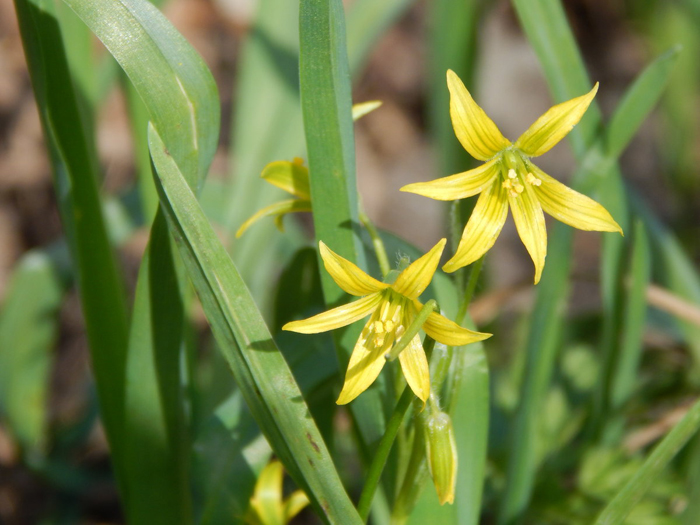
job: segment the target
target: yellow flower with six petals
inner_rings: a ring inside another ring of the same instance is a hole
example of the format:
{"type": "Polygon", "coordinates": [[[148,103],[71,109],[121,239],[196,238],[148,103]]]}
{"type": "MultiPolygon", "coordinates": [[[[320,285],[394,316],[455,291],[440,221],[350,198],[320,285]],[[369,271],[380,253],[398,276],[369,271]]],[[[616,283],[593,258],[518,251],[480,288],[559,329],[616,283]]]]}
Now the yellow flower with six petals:
{"type": "MultiPolygon", "coordinates": [[[[361,298],[355,301],[304,320],[284,324],[282,329],[307,334],[318,333],[346,326],[371,314],[355,346],[350,359],[343,388],[337,401],[338,405],[348,403],[369,387],[379,375],[395,342],[399,341],[401,337],[423,306],[417,299],[430,284],[446,242],[443,238],[433,249],[412,263],[399,274],[393,283],[380,282],[368,275],[354,264],[333,252],[323,242],[319,243],[321,256],[325,267],[336,283],[347,293],[361,298]]],[[[417,334],[399,355],[402,370],[408,384],[417,397],[425,403],[430,393],[429,367],[420,338],[417,334]]],[[[431,312],[422,329],[436,341],[452,346],[461,346],[488,338],[490,334],[475,332],[464,328],[437,313],[431,312]]]]}
{"type": "Polygon", "coordinates": [[[535,265],[535,284],[539,281],[544,265],[547,247],[547,238],[543,210],[562,222],[579,229],[599,231],[622,231],[605,208],[590,198],[567,187],[546,174],[531,162],[530,158],[544,154],[568,134],[582,117],[597,92],[598,84],[587,94],[554,106],[546,112],[513,144],[504,137],[495,124],[475,102],[457,75],[448,69],[447,80],[450,96],[450,111],[455,134],[465,149],[475,158],[486,162],[475,169],[429,182],[409,184],[400,189],[439,200],[455,200],[481,194],[467,223],[455,255],[442,267],[445,272],[452,272],[477,260],[492,247],[504,224],[510,207],[518,233],[535,265]]]}

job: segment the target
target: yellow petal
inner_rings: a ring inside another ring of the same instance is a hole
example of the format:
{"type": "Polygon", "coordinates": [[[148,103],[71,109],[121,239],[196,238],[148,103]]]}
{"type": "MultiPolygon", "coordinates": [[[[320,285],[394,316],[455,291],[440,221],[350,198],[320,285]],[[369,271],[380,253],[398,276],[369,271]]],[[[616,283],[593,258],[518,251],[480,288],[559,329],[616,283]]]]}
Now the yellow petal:
{"type": "Polygon", "coordinates": [[[472,263],[485,254],[494,244],[506,220],[508,209],[506,190],[502,187],[500,179],[496,179],[492,185],[481,194],[468,221],[455,254],[443,267],[444,272],[453,272],[460,268],[472,263]]]}
{"type": "Polygon", "coordinates": [[[309,212],[312,210],[310,201],[306,200],[291,199],[278,202],[268,206],[260,210],[243,223],[236,233],[236,238],[239,238],[252,224],[265,217],[274,215],[280,217],[288,213],[299,212],[309,212]]]}
{"type": "Polygon", "coordinates": [[[386,350],[385,346],[376,346],[368,337],[370,332],[369,326],[372,322],[372,318],[369,323],[364,328],[350,358],[343,388],[336,403],[340,405],[346,404],[354,399],[371,385],[380,373],[386,361],[385,354],[386,350]]]}
{"type": "Polygon", "coordinates": [[[404,350],[399,355],[399,360],[407,383],[416,396],[425,404],[430,394],[430,379],[429,368],[427,360],[419,335],[415,335],[404,350]]]}
{"type": "Polygon", "coordinates": [[[272,162],[266,165],[261,174],[262,178],[285,191],[305,200],[310,201],[310,196],[309,175],[308,168],[296,159],[294,162],[284,161],[278,161],[272,162]]]}
{"type": "Polygon", "coordinates": [[[477,194],[483,191],[493,180],[499,172],[499,168],[496,158],[474,169],[461,173],[427,182],[409,184],[401,188],[401,191],[414,193],[434,199],[446,201],[466,198],[477,194]]]}
{"type": "Polygon", "coordinates": [[[460,346],[484,340],[492,336],[492,334],[477,332],[460,326],[454,322],[437,313],[431,313],[423,327],[424,332],[435,340],[449,346],[460,346]]]}
{"type": "Polygon", "coordinates": [[[352,105],[352,115],[354,122],[366,115],[378,108],[382,105],[382,101],[376,100],[359,103],[352,105]]]}
{"type": "Polygon", "coordinates": [[[282,328],[284,330],[307,334],[323,332],[342,327],[352,323],[365,317],[374,311],[380,303],[382,299],[382,294],[374,293],[345,305],[340,306],[307,319],[298,321],[293,321],[285,324],[282,328]]]}
{"type": "Polygon", "coordinates": [[[297,490],[290,495],[284,503],[284,523],[288,523],[302,510],[310,503],[308,496],[302,490],[297,490]]]}
{"type": "Polygon", "coordinates": [[[535,266],[535,285],[539,282],[545,261],[547,246],[547,235],[543,211],[539,202],[530,184],[526,183],[524,191],[516,196],[508,194],[508,199],[518,233],[533,261],[535,266]]]}
{"type": "Polygon", "coordinates": [[[412,263],[404,270],[399,275],[391,287],[396,292],[412,299],[416,299],[425,289],[429,285],[436,270],[447,239],[441,239],[430,251],[412,263]]]}
{"type": "Polygon", "coordinates": [[[388,288],[389,285],[381,282],[368,275],[353,263],[345,259],[334,252],[321,241],[319,244],[320,253],[323,260],[325,268],[337,284],[347,293],[357,296],[362,296],[388,288]]]}
{"type": "Polygon", "coordinates": [[[450,113],[455,134],[465,149],[475,158],[481,160],[488,160],[511,144],[501,133],[495,124],[476,103],[460,79],[452,70],[447,70],[447,82],[450,93],[450,113]]]}
{"type": "Polygon", "coordinates": [[[272,461],[262,470],[255,485],[254,494],[250,501],[251,506],[249,516],[249,520],[254,523],[260,523],[264,524],[273,523],[282,523],[283,516],[282,499],[283,465],[278,461],[272,461]]]}
{"type": "Polygon", "coordinates": [[[515,146],[520,149],[528,156],[537,156],[541,155],[549,150],[569,133],[580,120],[588,108],[598,89],[598,82],[592,90],[585,95],[570,100],[554,106],[537,119],[535,123],[516,141],[515,146]]]}
{"type": "Polygon", "coordinates": [[[589,231],[616,231],[623,233],[621,228],[604,207],[592,199],[564,185],[548,175],[532,164],[534,174],[542,181],[540,185],[533,188],[544,211],[558,220],[578,229],[589,231]]]}

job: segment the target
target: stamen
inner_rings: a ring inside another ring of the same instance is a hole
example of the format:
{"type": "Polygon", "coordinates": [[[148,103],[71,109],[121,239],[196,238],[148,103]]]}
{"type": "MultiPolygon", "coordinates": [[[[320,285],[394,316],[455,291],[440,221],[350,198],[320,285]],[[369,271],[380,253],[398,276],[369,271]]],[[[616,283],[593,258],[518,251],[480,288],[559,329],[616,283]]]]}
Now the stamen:
{"type": "Polygon", "coordinates": [[[514,187],[516,192],[519,194],[523,192],[524,190],[524,186],[521,184],[520,183],[516,183],[514,187]]]}
{"type": "Polygon", "coordinates": [[[376,334],[374,338],[374,342],[375,346],[380,347],[384,344],[385,336],[385,334],[376,334]]]}
{"type": "Polygon", "coordinates": [[[526,177],[526,181],[530,184],[536,186],[540,186],[542,182],[541,180],[536,177],[531,173],[528,173],[526,177]]]}
{"type": "Polygon", "coordinates": [[[504,180],[502,183],[502,187],[508,189],[512,189],[512,184],[511,180],[504,180]]]}
{"type": "Polygon", "coordinates": [[[510,179],[514,179],[517,178],[517,174],[515,170],[512,167],[508,172],[508,176],[510,179]]]}
{"type": "Polygon", "coordinates": [[[384,322],[384,326],[387,332],[392,332],[395,327],[394,322],[390,320],[388,320],[384,322]]]}
{"type": "Polygon", "coordinates": [[[384,332],[384,326],[382,322],[383,321],[377,320],[374,324],[374,329],[375,333],[380,334],[384,332]]]}

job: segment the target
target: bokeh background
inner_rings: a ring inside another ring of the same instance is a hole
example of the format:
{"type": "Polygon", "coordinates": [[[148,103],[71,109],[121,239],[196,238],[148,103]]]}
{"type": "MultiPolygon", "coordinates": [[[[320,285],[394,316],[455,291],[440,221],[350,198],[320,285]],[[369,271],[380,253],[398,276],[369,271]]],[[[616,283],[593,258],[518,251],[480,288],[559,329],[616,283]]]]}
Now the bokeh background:
{"type": "MultiPolygon", "coordinates": [[[[650,60],[673,45],[680,44],[684,47],[661,105],[646,122],[620,160],[625,179],[679,237],[695,262],[700,262],[700,18],[700,2],[693,0],[657,1],[566,0],[565,6],[592,79],[601,85],[596,99],[608,116],[632,80],[650,60]]],[[[428,43],[430,30],[429,1],[414,1],[401,17],[379,40],[354,87],[353,101],[383,100],[383,107],[356,123],[357,168],[360,193],[368,214],[380,226],[426,249],[446,233],[446,205],[397,191],[403,184],[446,176],[431,137],[426,92],[431,82],[428,43]]],[[[96,418],[84,329],[78,296],[72,291],[62,305],[51,373],[49,424],[64,471],[54,473],[64,485],[45,475],[40,476],[18,461],[18,449],[0,421],[0,524],[35,524],[59,508],[71,511],[76,523],[120,523],[122,519],[117,494],[110,479],[107,446],[96,418]],[[66,431],[81,432],[87,437],[78,447],[66,431]],[[89,484],[80,476],[89,470],[89,484]],[[88,427],[76,430],[81,421],[88,427]]],[[[30,248],[51,246],[62,234],[49,165],[19,36],[12,1],[0,0],[0,306],[15,263],[30,248]]],[[[502,0],[481,1],[483,12],[476,39],[477,66],[472,85],[475,97],[508,138],[514,139],[552,104],[538,61],[523,35],[510,4],[502,0]]],[[[218,82],[224,117],[220,145],[210,177],[215,181],[237,176],[235,160],[229,150],[232,109],[240,50],[256,12],[256,0],[168,0],[163,9],[169,19],[201,54],[218,82]]],[[[531,305],[531,263],[510,221],[487,261],[490,292],[478,293],[471,312],[477,321],[488,322],[497,316],[505,326],[531,305]]],[[[134,191],[135,169],[133,146],[124,98],[116,88],[107,92],[99,116],[98,145],[103,169],[102,192],[124,199],[134,191]]],[[[574,292],[570,307],[579,313],[597,309],[599,234],[577,233],[575,244],[574,292]]],[[[670,378],[688,362],[684,351],[662,335],[649,330],[644,341],[650,352],[662,352],[670,378]]],[[[569,146],[564,141],[537,163],[547,172],[566,182],[576,168],[569,146]]],[[[132,234],[119,251],[120,262],[133,283],[147,237],[146,229],[132,234]]],[[[669,412],[669,418],[657,417],[663,431],[675,420],[669,412]]],[[[492,356],[496,364],[509,356],[492,356]]],[[[464,169],[471,167],[465,156],[464,169]]]]}

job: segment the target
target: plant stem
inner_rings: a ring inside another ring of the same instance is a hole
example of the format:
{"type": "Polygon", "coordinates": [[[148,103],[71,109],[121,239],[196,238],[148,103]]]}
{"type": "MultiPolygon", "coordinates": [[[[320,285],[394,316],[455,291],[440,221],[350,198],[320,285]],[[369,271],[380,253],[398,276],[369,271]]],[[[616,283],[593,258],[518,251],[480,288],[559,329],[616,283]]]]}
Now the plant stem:
{"type": "MultiPolygon", "coordinates": [[[[368,517],[372,501],[382,473],[397,434],[403,420],[404,416],[415,396],[409,387],[406,386],[386,427],[386,430],[378,446],[377,451],[372,461],[367,477],[357,508],[361,518],[366,522],[368,517]]],[[[435,344],[434,340],[427,335],[423,342],[423,347],[429,360],[435,344]]]]}
{"type": "Polygon", "coordinates": [[[391,269],[384,244],[376,228],[364,211],[359,211],[359,220],[368,232],[371,238],[379,266],[383,277],[387,276],[391,269]]]}

